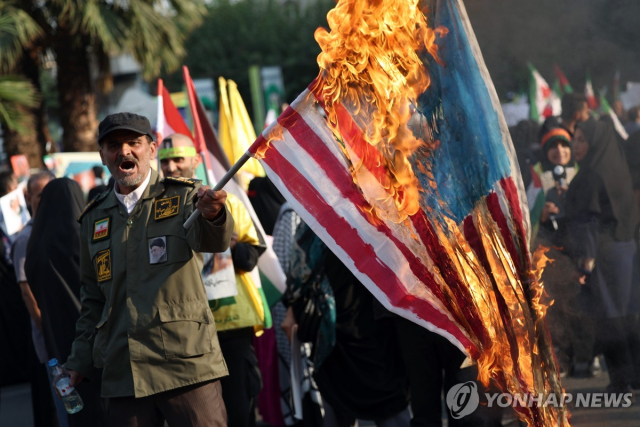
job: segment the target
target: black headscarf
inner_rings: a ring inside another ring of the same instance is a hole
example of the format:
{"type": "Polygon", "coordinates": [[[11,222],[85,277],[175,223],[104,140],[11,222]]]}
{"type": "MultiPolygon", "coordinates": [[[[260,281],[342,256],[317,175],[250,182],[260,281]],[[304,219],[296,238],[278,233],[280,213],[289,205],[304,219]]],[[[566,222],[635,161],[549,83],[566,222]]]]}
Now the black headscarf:
{"type": "Polygon", "coordinates": [[[285,200],[274,184],[266,177],[256,177],[249,183],[248,192],[249,199],[264,230],[267,235],[272,235],[274,226],[281,207],[285,200]]]}
{"type": "Polygon", "coordinates": [[[538,142],[538,133],[540,127],[537,122],[529,120],[523,120],[514,127],[509,129],[511,134],[514,147],[525,187],[528,187],[531,181],[531,167],[537,163],[539,147],[538,142]]]}
{"type": "Polygon", "coordinates": [[[619,241],[628,241],[632,239],[638,220],[638,213],[632,187],[632,181],[623,150],[618,141],[613,127],[608,123],[591,119],[585,122],[579,123],[577,127],[582,130],[589,145],[588,153],[579,163],[580,169],[570,186],[567,196],[567,203],[566,207],[568,216],[577,217],[587,212],[601,215],[601,219],[613,228],[615,238],[619,241]]]}
{"type": "Polygon", "coordinates": [[[75,324],[79,316],[80,284],[79,258],[80,228],[77,219],[85,204],[84,196],[79,185],[74,181],[67,178],[61,178],[49,182],[43,191],[41,200],[34,220],[32,232],[27,248],[27,255],[25,266],[28,281],[42,313],[42,328],[49,357],[54,357],[63,363],[68,358],[75,335],[75,324]]]}

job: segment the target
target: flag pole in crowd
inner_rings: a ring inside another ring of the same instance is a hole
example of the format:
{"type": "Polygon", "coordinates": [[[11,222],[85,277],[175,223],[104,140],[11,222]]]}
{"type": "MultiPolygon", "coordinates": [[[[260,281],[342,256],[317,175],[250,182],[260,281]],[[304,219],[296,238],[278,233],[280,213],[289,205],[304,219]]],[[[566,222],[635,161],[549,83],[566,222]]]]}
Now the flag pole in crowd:
{"type": "MultiPolygon", "coordinates": [[[[234,176],[242,167],[249,159],[253,157],[251,153],[245,152],[241,157],[225,174],[214,186],[212,189],[214,191],[218,191],[222,190],[225,186],[234,176]]],[[[196,208],[184,224],[184,229],[189,229],[201,214],[196,208]]]]}
{"type": "MultiPolygon", "coordinates": [[[[262,280],[259,276],[252,279],[258,285],[271,288],[280,294],[284,293],[286,285],[286,277],[272,247],[272,243],[268,238],[256,213],[244,189],[234,178],[237,173],[252,156],[248,152],[241,156],[235,164],[231,164],[218,136],[206,115],[206,111],[198,95],[186,65],[182,71],[187,89],[191,91],[190,104],[194,122],[198,124],[198,130],[195,135],[200,137],[202,153],[205,159],[204,165],[208,170],[206,174],[212,178],[214,192],[224,189],[240,199],[249,213],[255,225],[259,241],[267,248],[258,259],[258,267],[263,275],[262,280]]],[[[194,220],[200,215],[200,211],[195,210],[183,225],[186,229],[190,228],[194,220]]],[[[177,115],[176,119],[186,128],[186,125],[173,105],[171,106],[177,115]]],[[[180,133],[193,137],[188,129],[180,133]]],[[[235,100],[240,103],[240,99],[235,100]]],[[[232,140],[229,144],[234,144],[232,140]]]]}
{"type": "Polygon", "coordinates": [[[212,172],[211,163],[206,151],[206,144],[201,123],[201,117],[198,110],[198,102],[194,85],[187,67],[183,65],[183,75],[188,95],[189,102],[193,120],[194,132],[194,146],[201,157],[204,165],[205,165],[205,177],[207,185],[211,185],[215,181],[212,172]]]}

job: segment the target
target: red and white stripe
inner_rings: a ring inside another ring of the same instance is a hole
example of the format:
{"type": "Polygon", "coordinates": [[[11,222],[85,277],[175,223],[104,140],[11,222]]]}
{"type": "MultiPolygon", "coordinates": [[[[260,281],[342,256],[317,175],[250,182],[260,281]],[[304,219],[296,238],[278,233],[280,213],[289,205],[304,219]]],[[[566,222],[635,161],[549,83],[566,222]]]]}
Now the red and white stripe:
{"type": "Polygon", "coordinates": [[[157,119],[156,129],[157,137],[157,143],[160,144],[162,139],[175,133],[179,133],[188,136],[193,139],[190,129],[188,128],[179,112],[171,100],[170,94],[164,85],[162,80],[158,78],[157,119]]]}
{"type": "Polygon", "coordinates": [[[280,117],[277,124],[272,124],[254,144],[255,149],[262,145],[273,126],[282,125],[284,141],[271,141],[262,163],[270,178],[304,220],[372,293],[389,309],[447,338],[465,352],[473,347],[469,339],[453,319],[441,300],[433,294],[431,283],[444,284],[442,277],[432,272],[428,267],[434,265],[423,242],[410,237],[415,231],[389,221],[374,226],[358,206],[368,206],[366,201],[348,171],[347,160],[338,148],[338,144],[329,128],[313,94],[307,89],[280,117]]]}
{"type": "MultiPolygon", "coordinates": [[[[466,278],[456,276],[448,255],[442,246],[431,222],[422,210],[411,217],[411,222],[396,223],[388,220],[372,222],[360,207],[370,206],[362,192],[355,183],[349,171],[349,163],[328,126],[323,112],[321,98],[307,88],[279,118],[277,122],[267,128],[250,149],[254,153],[265,144],[270,145],[261,160],[269,177],[301,217],[381,303],[390,310],[446,338],[463,351],[477,357],[477,349],[470,338],[469,332],[482,340],[487,333],[471,309],[465,316],[472,331],[467,331],[452,316],[447,299],[439,290],[447,286],[456,290],[458,308],[467,306],[472,300],[466,278]],[[268,140],[275,126],[280,126],[283,131],[281,140],[268,140]]],[[[495,191],[486,198],[491,216],[498,225],[505,244],[518,270],[522,271],[520,256],[522,245],[526,245],[526,227],[523,223],[521,197],[512,178],[508,177],[495,185],[495,191]]],[[[376,169],[378,152],[368,144],[361,144],[362,134],[345,110],[338,109],[342,141],[353,158],[363,159],[359,174],[373,176],[384,172],[376,169]]],[[[474,220],[470,215],[461,227],[474,250],[480,251],[480,246],[473,247],[474,220]]],[[[368,180],[370,186],[377,181],[368,180]]]]}

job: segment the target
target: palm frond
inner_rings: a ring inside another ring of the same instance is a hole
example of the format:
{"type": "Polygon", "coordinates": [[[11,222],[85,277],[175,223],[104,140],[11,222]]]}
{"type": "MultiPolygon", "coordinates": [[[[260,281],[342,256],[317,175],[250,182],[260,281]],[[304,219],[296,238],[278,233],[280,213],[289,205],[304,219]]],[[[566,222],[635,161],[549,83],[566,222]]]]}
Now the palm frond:
{"type": "Polygon", "coordinates": [[[20,59],[25,49],[30,47],[38,38],[44,35],[43,31],[33,18],[25,11],[13,6],[11,2],[0,1],[0,71],[7,72],[14,68],[16,64],[20,59]]]}
{"type": "Polygon", "coordinates": [[[86,0],[82,10],[82,19],[78,20],[80,27],[75,30],[88,34],[94,41],[99,40],[104,47],[104,51],[116,53],[123,49],[124,45],[123,41],[127,39],[127,30],[122,21],[118,15],[118,6],[98,0],[86,0]]]}
{"type": "Polygon", "coordinates": [[[17,132],[22,135],[26,135],[33,131],[33,116],[28,110],[37,106],[40,100],[40,96],[35,88],[28,79],[20,76],[12,75],[0,76],[0,121],[7,125],[8,128],[17,132]]]}
{"type": "Polygon", "coordinates": [[[129,10],[126,16],[127,26],[130,30],[130,42],[129,49],[142,66],[144,78],[150,79],[160,74],[163,67],[170,72],[178,68],[186,54],[184,47],[184,42],[188,34],[186,30],[177,24],[182,21],[185,23],[190,22],[189,27],[192,28],[197,24],[201,23],[206,10],[202,1],[193,2],[193,6],[182,0],[174,0],[171,5],[178,8],[168,11],[161,12],[149,2],[139,1],[131,1],[129,10]]]}

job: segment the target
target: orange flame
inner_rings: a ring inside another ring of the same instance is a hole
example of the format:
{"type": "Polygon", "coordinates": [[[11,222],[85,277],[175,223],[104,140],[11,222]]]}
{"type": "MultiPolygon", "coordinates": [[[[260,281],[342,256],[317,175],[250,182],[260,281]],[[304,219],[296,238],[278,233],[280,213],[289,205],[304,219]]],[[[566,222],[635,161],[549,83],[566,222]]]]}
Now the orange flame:
{"type": "Polygon", "coordinates": [[[257,160],[264,158],[269,148],[272,141],[284,141],[284,132],[283,128],[279,124],[275,124],[275,125],[271,127],[268,133],[265,137],[265,141],[260,145],[258,147],[254,156],[257,160]]]}
{"type": "Polygon", "coordinates": [[[545,267],[553,262],[547,255],[547,254],[551,248],[540,245],[534,253],[532,257],[533,270],[532,274],[536,279],[531,283],[530,288],[532,295],[532,306],[537,315],[537,319],[544,319],[549,308],[553,304],[554,300],[550,300],[549,296],[546,292],[542,278],[545,267]]]}
{"type": "Polygon", "coordinates": [[[437,61],[436,33],[447,33],[444,29],[435,30],[428,27],[425,15],[419,9],[418,0],[376,0],[372,1],[354,0],[339,0],[338,4],[327,16],[330,32],[322,28],[316,30],[315,37],[322,50],[317,60],[321,70],[317,85],[321,85],[329,125],[339,135],[339,105],[344,106],[363,133],[365,142],[370,147],[354,146],[344,152],[353,164],[352,174],[354,179],[363,188],[364,194],[378,216],[400,222],[419,210],[419,185],[408,158],[426,142],[417,138],[407,124],[412,116],[417,97],[427,89],[431,80],[418,52],[426,49],[437,61]],[[364,163],[369,170],[382,167],[386,173],[375,176],[379,183],[361,183],[371,178],[360,169],[364,163]]]}

